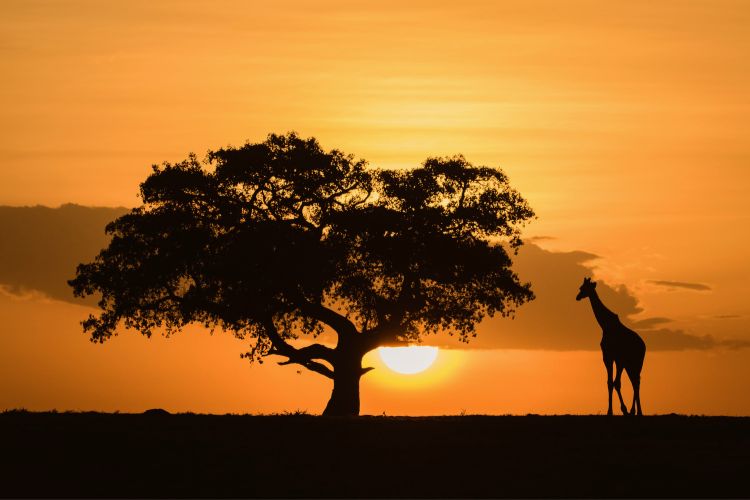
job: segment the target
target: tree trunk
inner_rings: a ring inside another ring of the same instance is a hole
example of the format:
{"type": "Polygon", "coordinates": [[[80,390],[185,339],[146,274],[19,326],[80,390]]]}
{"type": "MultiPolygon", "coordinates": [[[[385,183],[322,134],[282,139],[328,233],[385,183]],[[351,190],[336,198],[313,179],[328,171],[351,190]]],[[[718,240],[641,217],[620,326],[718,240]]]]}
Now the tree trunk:
{"type": "Polygon", "coordinates": [[[353,363],[349,362],[345,364],[339,363],[334,366],[334,383],[332,393],[329,401],[323,413],[324,416],[358,416],[360,409],[359,384],[362,374],[361,357],[353,363]]]}

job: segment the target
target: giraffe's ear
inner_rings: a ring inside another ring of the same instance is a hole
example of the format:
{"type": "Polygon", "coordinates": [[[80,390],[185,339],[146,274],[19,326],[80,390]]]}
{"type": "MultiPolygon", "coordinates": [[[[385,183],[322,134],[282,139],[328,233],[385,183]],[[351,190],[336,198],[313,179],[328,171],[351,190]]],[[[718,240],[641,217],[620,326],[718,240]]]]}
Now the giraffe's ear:
{"type": "Polygon", "coordinates": [[[595,282],[590,281],[590,283],[595,290],[597,283],[595,282]]]}

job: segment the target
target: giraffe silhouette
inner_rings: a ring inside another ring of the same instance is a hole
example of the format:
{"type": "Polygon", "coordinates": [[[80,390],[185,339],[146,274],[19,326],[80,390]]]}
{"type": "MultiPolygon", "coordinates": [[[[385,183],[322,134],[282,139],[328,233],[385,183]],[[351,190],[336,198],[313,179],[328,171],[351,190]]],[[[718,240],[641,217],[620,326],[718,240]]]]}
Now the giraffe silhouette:
{"type": "Polygon", "coordinates": [[[640,376],[645,356],[646,348],[645,343],[638,334],[621,323],[618,316],[610,310],[603,304],[596,291],[596,283],[589,278],[585,277],[575,300],[589,299],[596,319],[602,329],[602,339],[600,344],[607,373],[608,401],[608,410],[607,415],[612,415],[612,389],[616,389],[619,398],[621,411],[625,415],[642,415],[640,399],[640,376]],[[627,372],[633,388],[633,402],[629,413],[621,393],[621,376],[623,369],[627,372]],[[616,374],[613,381],[613,365],[616,374]]]}

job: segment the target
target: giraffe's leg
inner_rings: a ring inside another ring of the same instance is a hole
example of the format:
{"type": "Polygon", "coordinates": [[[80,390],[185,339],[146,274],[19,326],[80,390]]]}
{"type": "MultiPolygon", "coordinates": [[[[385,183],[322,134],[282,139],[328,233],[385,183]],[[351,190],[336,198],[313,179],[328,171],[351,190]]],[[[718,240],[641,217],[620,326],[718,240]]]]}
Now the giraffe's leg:
{"type": "Polygon", "coordinates": [[[621,411],[623,415],[627,415],[628,413],[627,407],[623,399],[621,392],[621,378],[623,367],[619,363],[615,363],[616,370],[616,374],[613,385],[617,393],[619,399],[621,411]]]}
{"type": "Polygon", "coordinates": [[[607,373],[608,400],[608,410],[607,415],[610,416],[613,414],[612,403],[612,393],[614,384],[613,381],[613,362],[605,358],[604,360],[607,373]]]}
{"type": "Polygon", "coordinates": [[[642,411],[640,403],[640,373],[634,369],[628,369],[627,372],[632,384],[633,388],[633,402],[630,410],[630,414],[633,415],[642,415],[642,411]]]}
{"type": "Polygon", "coordinates": [[[635,399],[637,407],[637,414],[638,416],[642,416],[643,414],[641,406],[640,395],[640,379],[634,386],[635,399]]]}
{"type": "Polygon", "coordinates": [[[637,415],[642,416],[643,414],[641,406],[640,394],[640,390],[641,374],[645,355],[645,351],[640,361],[637,368],[637,374],[636,378],[638,382],[636,386],[634,391],[637,404],[637,415]]]}

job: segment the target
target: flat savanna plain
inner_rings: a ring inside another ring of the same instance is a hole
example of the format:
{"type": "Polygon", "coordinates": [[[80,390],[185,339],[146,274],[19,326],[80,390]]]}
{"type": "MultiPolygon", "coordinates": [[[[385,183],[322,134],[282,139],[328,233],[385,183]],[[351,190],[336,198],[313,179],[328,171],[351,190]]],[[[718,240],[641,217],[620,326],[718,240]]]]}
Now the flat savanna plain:
{"type": "Polygon", "coordinates": [[[750,497],[750,418],[665,416],[630,417],[578,416],[487,416],[330,418],[302,415],[257,416],[239,415],[55,413],[12,411],[0,414],[0,438],[2,445],[0,495],[17,497],[525,497],[750,497]]]}

